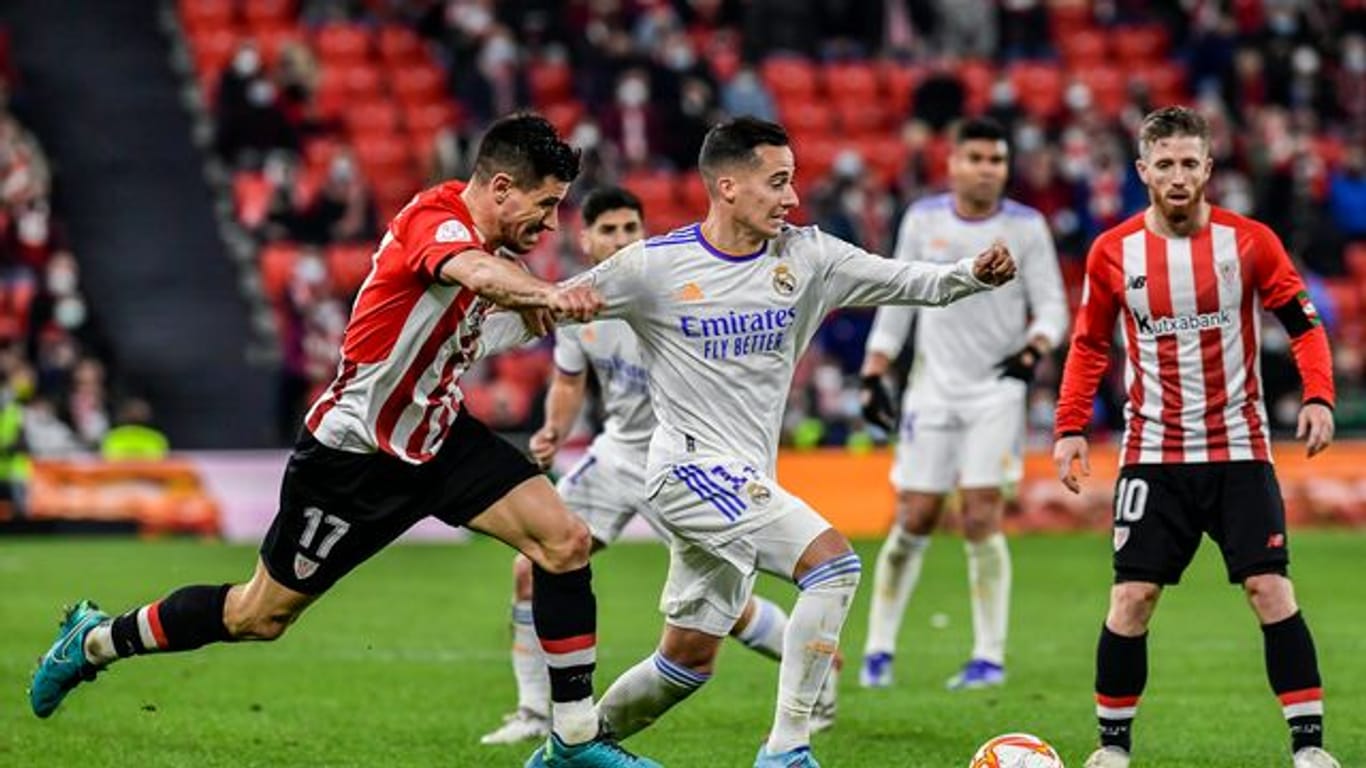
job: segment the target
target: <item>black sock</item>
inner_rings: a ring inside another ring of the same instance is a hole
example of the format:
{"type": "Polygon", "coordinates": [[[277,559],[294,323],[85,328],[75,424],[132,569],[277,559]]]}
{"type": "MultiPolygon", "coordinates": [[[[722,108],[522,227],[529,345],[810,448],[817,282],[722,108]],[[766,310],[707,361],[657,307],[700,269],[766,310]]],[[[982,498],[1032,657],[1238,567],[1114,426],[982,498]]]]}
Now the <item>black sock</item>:
{"type": "Polygon", "coordinates": [[[1297,612],[1292,616],[1276,623],[1263,625],[1265,663],[1269,681],[1282,706],[1292,737],[1292,752],[1308,747],[1323,747],[1323,713],[1322,686],[1313,639],[1301,613],[1297,612]]]}
{"type": "Polygon", "coordinates": [[[1100,745],[1118,747],[1130,752],[1132,722],[1147,679],[1147,664],[1146,633],[1137,637],[1124,637],[1113,632],[1103,625],[1098,645],[1095,684],[1100,745]]]}
{"type": "Polygon", "coordinates": [[[560,574],[549,573],[538,566],[533,567],[533,614],[537,635],[548,664],[552,702],[578,701],[592,696],[596,645],[596,603],[591,584],[591,569],[586,564],[582,569],[560,574]]]}
{"type": "Polygon", "coordinates": [[[232,639],[223,623],[223,610],[231,585],[183,587],[161,600],[125,613],[112,620],[111,633],[115,649],[120,657],[161,652],[191,650],[213,642],[224,642],[232,639]]]}

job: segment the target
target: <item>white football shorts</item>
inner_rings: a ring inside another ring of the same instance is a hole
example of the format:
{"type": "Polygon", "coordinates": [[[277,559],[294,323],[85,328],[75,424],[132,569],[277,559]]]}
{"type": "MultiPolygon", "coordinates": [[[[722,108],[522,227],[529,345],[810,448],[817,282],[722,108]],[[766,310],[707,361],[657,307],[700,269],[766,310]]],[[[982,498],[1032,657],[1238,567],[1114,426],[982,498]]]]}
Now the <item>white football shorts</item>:
{"type": "Polygon", "coordinates": [[[569,510],[585,520],[594,539],[604,545],[610,545],[618,539],[626,526],[636,514],[640,514],[665,543],[670,541],[670,534],[659,522],[648,501],[645,474],[645,449],[632,450],[600,438],[591,445],[588,451],[573,468],[560,479],[557,489],[569,510]]]}
{"type": "Polygon", "coordinates": [[[1023,474],[1023,451],[1025,431],[1025,402],[1023,393],[964,402],[920,402],[913,392],[906,396],[890,479],[896,490],[943,494],[956,488],[997,488],[1007,483],[1019,481],[1023,474]]]}

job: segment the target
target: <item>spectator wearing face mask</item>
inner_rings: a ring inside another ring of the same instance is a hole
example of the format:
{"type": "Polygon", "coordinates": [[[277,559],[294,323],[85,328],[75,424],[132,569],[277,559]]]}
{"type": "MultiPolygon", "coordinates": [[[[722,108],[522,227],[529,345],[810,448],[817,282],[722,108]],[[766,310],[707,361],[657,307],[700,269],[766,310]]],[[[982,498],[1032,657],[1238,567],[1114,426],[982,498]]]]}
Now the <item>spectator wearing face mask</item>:
{"type": "Polygon", "coordinates": [[[660,115],[651,102],[651,94],[648,76],[644,70],[632,69],[624,73],[618,82],[615,101],[604,117],[602,126],[605,137],[614,144],[625,167],[635,169],[647,167],[653,155],[658,153],[666,147],[660,115]]]}
{"type": "Polygon", "coordinates": [[[324,184],[304,215],[300,228],[300,240],[315,244],[322,244],[372,240],[376,235],[375,212],[368,190],[355,165],[354,159],[348,153],[338,153],[331,161],[324,184]]]}
{"type": "Polygon", "coordinates": [[[297,150],[299,146],[298,136],[280,104],[276,86],[264,73],[260,54],[254,44],[246,43],[238,49],[220,80],[217,114],[217,145],[219,154],[226,162],[238,166],[259,165],[262,154],[277,148],[297,150]]]}

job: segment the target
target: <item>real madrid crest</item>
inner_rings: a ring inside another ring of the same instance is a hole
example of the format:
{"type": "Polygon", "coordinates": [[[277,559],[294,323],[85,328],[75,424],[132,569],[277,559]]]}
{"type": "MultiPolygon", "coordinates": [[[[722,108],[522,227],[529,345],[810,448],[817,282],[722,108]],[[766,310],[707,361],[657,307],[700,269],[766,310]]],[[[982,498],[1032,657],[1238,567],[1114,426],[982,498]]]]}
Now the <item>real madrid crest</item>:
{"type": "Polygon", "coordinates": [[[746,486],[746,491],[752,503],[758,506],[765,506],[771,499],[771,492],[769,488],[757,482],[751,482],[746,486]]]}
{"type": "Polygon", "coordinates": [[[797,279],[786,264],[780,264],[773,269],[773,285],[776,292],[780,295],[785,296],[789,296],[793,294],[797,288],[797,279]]]}

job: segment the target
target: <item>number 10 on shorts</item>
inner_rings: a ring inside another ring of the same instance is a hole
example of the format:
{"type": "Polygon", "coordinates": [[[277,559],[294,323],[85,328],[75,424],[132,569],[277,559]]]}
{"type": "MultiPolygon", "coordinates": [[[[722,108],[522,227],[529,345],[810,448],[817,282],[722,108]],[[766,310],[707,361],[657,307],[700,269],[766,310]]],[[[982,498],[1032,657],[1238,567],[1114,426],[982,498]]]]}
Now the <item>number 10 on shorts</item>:
{"type": "Polygon", "coordinates": [[[1120,479],[1116,490],[1114,519],[1116,523],[1132,523],[1140,521],[1144,514],[1149,492],[1149,487],[1145,479],[1134,477],[1120,479]]]}

